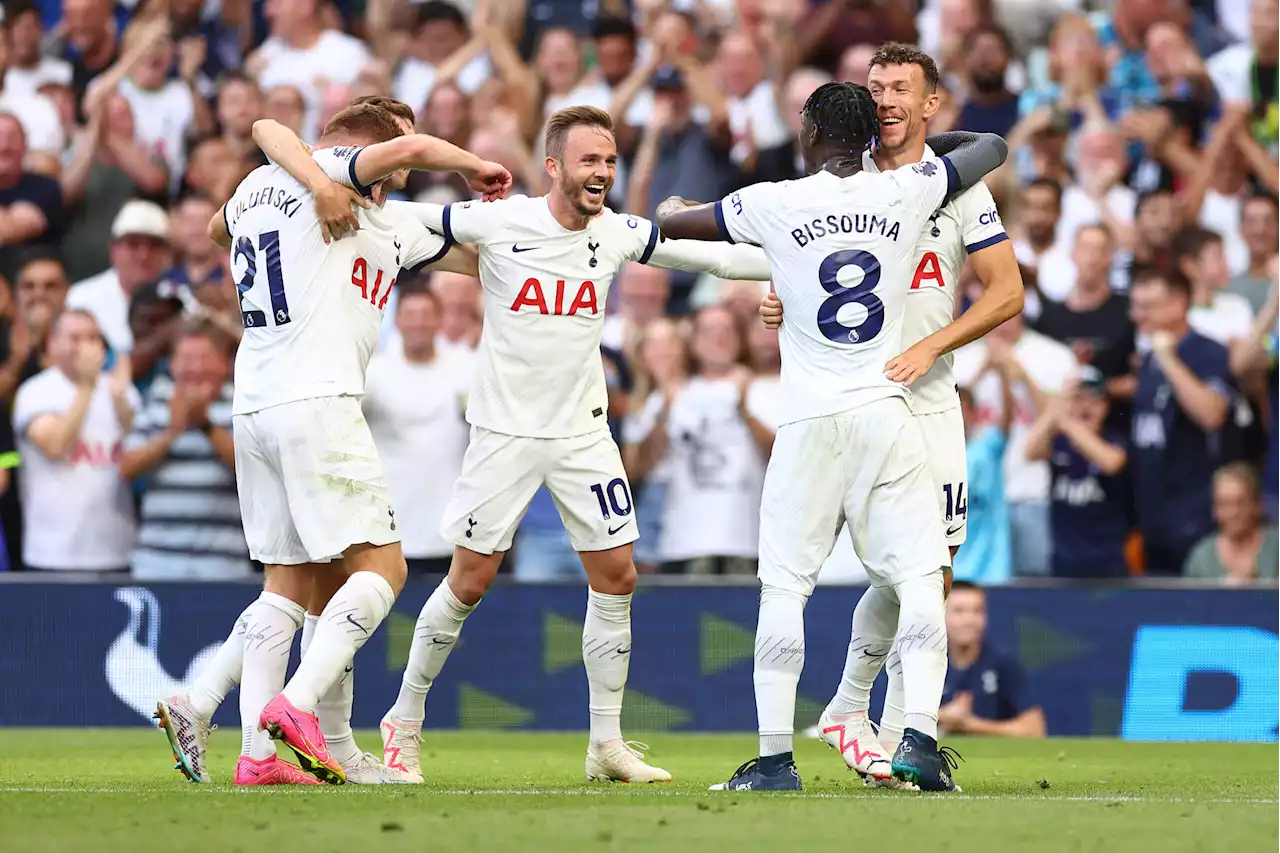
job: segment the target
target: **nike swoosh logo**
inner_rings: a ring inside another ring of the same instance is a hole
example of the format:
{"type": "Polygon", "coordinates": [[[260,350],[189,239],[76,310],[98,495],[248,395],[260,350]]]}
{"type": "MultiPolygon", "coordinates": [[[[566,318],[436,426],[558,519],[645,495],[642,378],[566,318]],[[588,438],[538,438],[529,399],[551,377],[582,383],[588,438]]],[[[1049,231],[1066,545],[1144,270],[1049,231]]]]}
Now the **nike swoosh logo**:
{"type": "Polygon", "coordinates": [[[619,648],[615,650],[615,654],[619,656],[629,654],[631,650],[630,645],[626,648],[619,648]]]}
{"type": "Polygon", "coordinates": [[[949,536],[954,535],[963,529],[966,525],[962,524],[953,528],[949,527],[945,533],[949,536]]]}
{"type": "Polygon", "coordinates": [[[454,641],[451,639],[443,639],[439,637],[432,637],[432,643],[438,645],[451,645],[454,641]]]}
{"type": "Polygon", "coordinates": [[[609,528],[607,533],[611,536],[615,534],[627,526],[631,521],[627,521],[615,528],[609,528]]]}
{"type": "Polygon", "coordinates": [[[355,620],[351,614],[346,614],[346,620],[359,629],[363,632],[367,634],[370,632],[366,629],[355,620]]]}
{"type": "Polygon", "coordinates": [[[512,253],[521,253],[526,252],[532,250],[537,247],[527,247],[521,248],[516,245],[512,245],[512,253]]]}

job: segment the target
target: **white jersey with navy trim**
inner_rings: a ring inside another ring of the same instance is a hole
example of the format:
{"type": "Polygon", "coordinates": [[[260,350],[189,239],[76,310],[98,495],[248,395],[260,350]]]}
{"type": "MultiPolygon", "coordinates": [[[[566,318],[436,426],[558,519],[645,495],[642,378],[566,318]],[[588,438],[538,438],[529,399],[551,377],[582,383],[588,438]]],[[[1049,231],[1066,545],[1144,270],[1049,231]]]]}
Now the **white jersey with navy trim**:
{"type": "Polygon", "coordinates": [[[772,268],[775,287],[786,313],[780,331],[783,395],[781,424],[839,413],[889,396],[907,396],[906,388],[885,378],[884,363],[902,351],[904,310],[920,233],[956,181],[950,163],[944,159],[881,173],[860,172],[843,178],[825,170],[798,180],[750,185],[716,203],[716,216],[725,239],[761,245],[772,268]]]}
{"type": "MultiPolygon", "coordinates": [[[[436,261],[448,250],[445,241],[409,216],[377,208],[359,211],[361,229],[353,236],[326,245],[321,237],[312,195],[280,167],[268,164],[247,175],[223,209],[232,244],[232,272],[238,293],[245,333],[236,353],[233,414],[245,414],[284,403],[313,398],[364,394],[366,366],[377,342],[386,302],[401,268],[412,268],[436,261]]],[[[312,156],[333,179],[348,179],[356,149],[318,149],[312,156]]]]}
{"type": "MultiPolygon", "coordinates": [[[[907,348],[944,327],[954,319],[960,277],[969,255],[1008,239],[994,200],[985,183],[979,183],[957,194],[934,213],[917,242],[914,265],[908,270],[909,286],[903,325],[903,349],[907,348]]],[[[953,356],[949,353],[937,359],[930,371],[911,385],[910,403],[915,414],[926,414],[948,410],[960,405],[952,368],[953,356]]],[[[880,172],[871,154],[865,153],[863,167],[870,172],[880,172]]],[[[926,146],[925,160],[936,160],[933,151],[926,146]]]]}
{"type": "Polygon", "coordinates": [[[629,261],[711,272],[722,277],[768,279],[769,269],[763,253],[756,249],[686,241],[660,241],[657,227],[646,219],[604,211],[581,230],[567,230],[552,216],[546,197],[514,196],[500,201],[455,203],[446,207],[416,203],[388,203],[388,209],[404,210],[443,235],[447,243],[477,244],[485,311],[474,382],[468,399],[467,418],[471,424],[497,433],[534,438],[567,438],[607,428],[608,398],[600,349],[607,292],[620,267],[629,261]]]}

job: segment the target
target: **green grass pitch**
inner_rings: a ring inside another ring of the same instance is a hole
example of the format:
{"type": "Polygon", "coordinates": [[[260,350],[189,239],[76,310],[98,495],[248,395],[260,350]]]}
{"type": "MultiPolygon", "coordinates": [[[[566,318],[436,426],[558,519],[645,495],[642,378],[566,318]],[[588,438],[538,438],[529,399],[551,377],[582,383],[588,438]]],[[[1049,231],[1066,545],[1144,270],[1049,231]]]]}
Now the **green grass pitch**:
{"type": "MultiPolygon", "coordinates": [[[[854,853],[861,850],[1125,853],[1129,851],[1275,851],[1277,847],[1277,748],[1275,744],[1146,744],[1101,740],[1003,741],[973,738],[950,741],[967,759],[956,773],[964,794],[931,795],[864,789],[835,754],[814,740],[797,743],[797,759],[807,788],[803,794],[708,793],[707,785],[723,780],[756,749],[754,736],[665,734],[649,737],[651,761],[672,771],[678,781],[657,787],[583,784],[584,734],[428,732],[423,745],[428,782],[421,786],[235,789],[228,785],[239,738],[234,730],[214,733],[210,760],[217,783],[197,787],[173,771],[164,735],[154,730],[66,730],[0,729],[0,850],[15,853],[30,851],[165,851],[385,851],[637,851],[644,845],[662,853],[754,851],[854,853]]],[[[377,733],[361,733],[361,745],[376,751],[377,733]]]]}

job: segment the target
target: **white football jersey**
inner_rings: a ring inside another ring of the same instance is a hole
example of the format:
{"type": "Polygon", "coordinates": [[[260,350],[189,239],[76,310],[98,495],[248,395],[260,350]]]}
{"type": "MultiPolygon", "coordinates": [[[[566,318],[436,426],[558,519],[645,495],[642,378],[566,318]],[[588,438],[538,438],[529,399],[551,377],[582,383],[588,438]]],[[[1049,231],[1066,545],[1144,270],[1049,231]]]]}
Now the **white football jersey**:
{"type": "MultiPolygon", "coordinates": [[[[985,183],[980,182],[952,198],[933,215],[917,241],[914,264],[907,272],[910,277],[903,327],[903,349],[907,348],[951,323],[954,318],[959,280],[968,255],[1008,239],[993,198],[985,183]]],[[[911,385],[910,402],[914,413],[923,414],[945,411],[960,405],[952,368],[953,355],[948,353],[936,360],[930,371],[911,385]]],[[[880,172],[869,152],[864,154],[863,167],[871,172],[880,172]]],[[[925,160],[936,160],[933,151],[926,146],[925,160]]]]}
{"type": "Polygon", "coordinates": [[[825,170],[798,180],[750,185],[717,203],[716,215],[726,239],[761,245],[773,270],[775,289],[786,310],[780,333],[783,393],[782,424],[843,412],[887,396],[907,396],[906,388],[885,378],[884,364],[902,351],[904,309],[920,233],[948,193],[947,164],[933,160],[883,173],[862,172],[843,178],[825,170]]]}
{"type": "Polygon", "coordinates": [[[464,202],[443,207],[415,203],[387,204],[390,209],[410,211],[429,227],[440,230],[447,242],[478,245],[480,278],[484,294],[484,324],[477,355],[476,374],[469,398],[467,416],[469,423],[497,433],[534,438],[566,438],[607,428],[607,391],[600,349],[607,292],[620,267],[629,261],[711,272],[729,278],[768,279],[769,269],[764,254],[756,250],[723,252],[734,247],[691,241],[660,241],[657,227],[646,219],[604,212],[579,231],[565,230],[551,214],[546,197],[516,196],[493,202],[464,202]]]}
{"type": "MultiPolygon", "coordinates": [[[[236,354],[233,413],[242,414],[301,399],[364,394],[366,366],[377,342],[386,302],[401,268],[416,268],[444,256],[446,243],[415,219],[391,210],[360,210],[360,230],[354,235],[326,245],[321,237],[312,196],[280,167],[268,164],[247,175],[223,209],[232,239],[232,273],[237,288],[245,332],[236,354]]],[[[356,148],[318,149],[313,158],[334,179],[347,173],[356,148]]]]}

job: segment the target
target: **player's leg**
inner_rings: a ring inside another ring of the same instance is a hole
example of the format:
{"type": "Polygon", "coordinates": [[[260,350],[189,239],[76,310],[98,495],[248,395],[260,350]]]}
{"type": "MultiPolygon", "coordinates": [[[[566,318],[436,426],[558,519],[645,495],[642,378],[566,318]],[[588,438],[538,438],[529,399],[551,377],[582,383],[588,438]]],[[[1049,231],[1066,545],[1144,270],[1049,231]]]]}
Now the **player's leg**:
{"type": "Polygon", "coordinates": [[[547,486],[556,504],[574,550],[578,551],[590,585],[582,636],[583,661],[588,681],[590,732],[584,770],[588,781],[662,782],[672,779],[668,771],[643,762],[643,754],[624,742],[621,731],[621,712],[632,649],[631,602],[636,580],[632,543],[639,537],[631,491],[616,443],[606,430],[587,435],[555,440],[549,444],[552,461],[546,476],[547,486]]]}
{"type": "MultiPolygon", "coordinates": [[[[923,436],[938,505],[938,519],[943,526],[952,561],[967,535],[967,462],[962,409],[957,405],[950,410],[914,416],[923,436]]],[[[901,741],[904,723],[901,662],[895,645],[886,660],[887,686],[879,728],[880,743],[891,756],[901,741]]],[[[944,571],[944,598],[950,587],[951,567],[944,571]]]]}
{"type": "Polygon", "coordinates": [[[796,692],[804,663],[805,643],[803,612],[822,565],[831,552],[844,519],[841,503],[847,475],[840,462],[849,439],[847,418],[842,415],[785,425],[778,431],[765,476],[761,506],[759,578],[762,586],[754,656],[754,682],[759,734],[759,757],[743,764],[727,782],[712,788],[726,790],[797,790],[803,787],[792,756],[796,692]]]}
{"type": "Polygon", "coordinates": [[[495,577],[506,550],[510,548],[515,531],[542,479],[544,440],[518,438],[473,427],[462,470],[443,517],[441,535],[456,544],[448,575],[426,601],[418,617],[398,699],[381,721],[385,765],[420,776],[420,734],[425,715],[426,696],[456,644],[465,620],[475,609],[495,577]]]}
{"type": "MultiPolygon", "coordinates": [[[[900,607],[895,641],[901,661],[905,720],[904,738],[893,758],[893,776],[927,790],[954,790],[946,757],[937,746],[937,717],[946,673],[947,659],[943,573],[950,559],[942,528],[932,523],[921,523],[920,519],[932,519],[936,506],[923,438],[915,421],[908,417],[902,424],[880,470],[877,481],[865,498],[865,545],[860,551],[873,586],[891,586],[900,607]]],[[[889,425],[890,412],[874,412],[882,424],[889,425]]]]}

